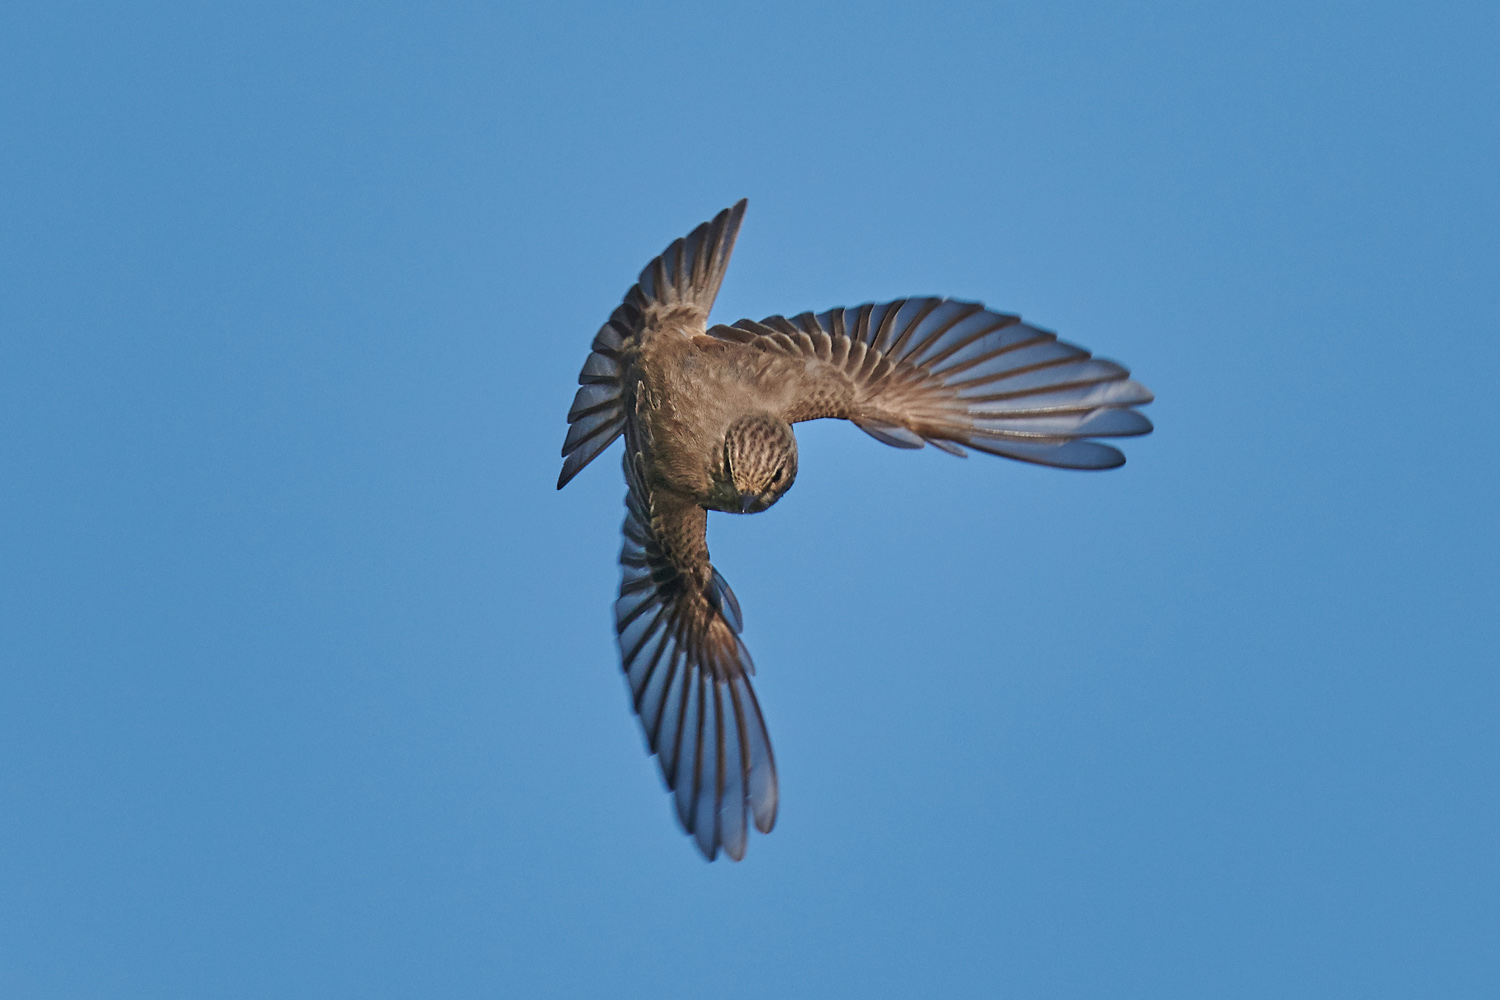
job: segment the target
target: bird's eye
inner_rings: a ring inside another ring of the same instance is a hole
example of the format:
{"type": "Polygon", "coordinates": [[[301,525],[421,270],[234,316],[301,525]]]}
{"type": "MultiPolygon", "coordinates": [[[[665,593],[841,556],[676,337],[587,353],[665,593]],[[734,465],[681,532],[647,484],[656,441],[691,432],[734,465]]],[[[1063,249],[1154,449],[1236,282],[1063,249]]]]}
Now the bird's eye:
{"type": "Polygon", "coordinates": [[[779,467],[773,475],[770,481],[772,485],[776,485],[781,481],[785,467],[779,467]]]}

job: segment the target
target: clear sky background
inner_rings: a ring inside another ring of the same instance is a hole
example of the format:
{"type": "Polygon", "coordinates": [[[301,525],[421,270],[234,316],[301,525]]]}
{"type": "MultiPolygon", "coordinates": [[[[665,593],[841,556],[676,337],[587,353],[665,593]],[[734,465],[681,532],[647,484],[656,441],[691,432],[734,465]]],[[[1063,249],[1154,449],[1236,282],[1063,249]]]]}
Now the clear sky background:
{"type": "Polygon", "coordinates": [[[0,989],[13,998],[394,997],[1492,997],[1500,994],[1500,623],[1496,387],[1500,361],[1500,17],[1494,4],[857,4],[805,1],[758,5],[28,4],[0,13],[0,989]],[[1157,393],[1154,436],[1127,442],[1125,469],[1091,475],[885,448],[846,424],[802,425],[799,482],[769,513],[709,520],[714,558],[740,596],[782,777],[781,823],[738,864],[705,864],[681,832],[628,709],[610,625],[623,494],[616,449],[555,493],[564,418],[590,338],[652,255],[743,195],[750,209],[715,316],[723,321],[926,293],[981,299],[1127,364],[1157,393]]]}

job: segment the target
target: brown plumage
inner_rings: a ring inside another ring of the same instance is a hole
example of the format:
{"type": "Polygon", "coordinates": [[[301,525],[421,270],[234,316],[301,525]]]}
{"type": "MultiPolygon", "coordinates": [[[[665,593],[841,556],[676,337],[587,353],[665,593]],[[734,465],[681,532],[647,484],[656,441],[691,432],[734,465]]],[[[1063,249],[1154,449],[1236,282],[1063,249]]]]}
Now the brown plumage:
{"type": "Polygon", "coordinates": [[[962,457],[965,447],[1033,463],[1083,469],[1110,469],[1125,462],[1119,450],[1088,438],[1148,434],[1152,425],[1133,408],[1153,398],[1126,370],[1010,316],[954,299],[918,298],[708,328],[707,318],[727,266],[746,205],[743,200],[675,242],[647,267],[594,340],[569,417],[559,489],[618,437],[624,436],[627,491],[620,596],[614,607],[620,650],[633,702],[684,827],[711,861],[721,848],[736,861],[745,853],[748,822],[768,833],[775,823],[778,791],[769,737],[751,686],[752,663],[741,639],[742,615],[730,587],[708,561],[705,512],[755,513],[775,503],[795,481],[798,457],[792,423],[826,417],[848,419],[884,444],[915,449],[929,443],[962,457]]]}

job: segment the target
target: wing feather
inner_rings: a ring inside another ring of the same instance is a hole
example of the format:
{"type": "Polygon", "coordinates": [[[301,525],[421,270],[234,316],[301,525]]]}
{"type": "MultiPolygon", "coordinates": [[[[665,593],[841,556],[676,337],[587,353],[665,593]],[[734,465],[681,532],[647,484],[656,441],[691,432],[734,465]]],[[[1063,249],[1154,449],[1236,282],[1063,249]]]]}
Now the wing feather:
{"type": "Polygon", "coordinates": [[[748,679],[754,667],[739,634],[743,621],[739,603],[722,575],[709,564],[705,542],[706,512],[691,501],[649,489],[645,462],[633,421],[626,429],[627,451],[624,465],[628,488],[621,554],[622,580],[614,613],[623,669],[649,750],[656,754],[665,783],[672,792],[678,819],[710,861],[721,849],[736,861],[745,855],[747,817],[753,816],[758,829],[768,833],[775,821],[777,792],[774,760],[764,722],[748,679]]]}
{"type": "Polygon", "coordinates": [[[1153,396],[1120,365],[1058,339],[1056,334],[972,302],[923,296],[787,318],[779,316],[711,328],[710,335],[792,358],[773,371],[778,386],[791,386],[784,416],[791,421],[833,417],[848,419],[876,439],[898,448],[919,448],[930,443],[961,457],[967,448],[1038,464],[1085,469],[1113,468],[1125,462],[1119,450],[1091,439],[1149,434],[1153,425],[1133,407],[1151,403],[1153,396]]]}

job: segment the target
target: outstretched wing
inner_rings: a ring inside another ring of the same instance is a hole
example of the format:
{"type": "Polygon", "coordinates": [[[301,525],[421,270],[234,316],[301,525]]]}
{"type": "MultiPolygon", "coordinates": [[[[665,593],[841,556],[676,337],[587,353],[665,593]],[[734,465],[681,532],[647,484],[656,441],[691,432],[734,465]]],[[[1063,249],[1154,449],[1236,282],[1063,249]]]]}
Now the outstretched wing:
{"type": "Polygon", "coordinates": [[[644,457],[632,445],[629,434],[624,464],[629,489],[621,560],[623,577],[614,613],[623,667],[650,750],[657,756],[667,787],[674,792],[678,818],[710,861],[722,847],[734,861],[743,858],[747,839],[747,811],[763,834],[774,827],[778,797],[776,770],[768,735],[749,677],[754,667],[739,634],[742,624],[739,606],[727,583],[709,562],[705,540],[707,512],[689,500],[648,489],[644,457]]]}
{"type": "Polygon", "coordinates": [[[1078,469],[1108,469],[1125,463],[1118,449],[1088,438],[1141,435],[1153,430],[1148,418],[1131,408],[1151,402],[1152,394],[1117,363],[1092,357],[1088,351],[1057,339],[1055,334],[974,303],[938,298],[913,298],[785,318],[781,316],[711,328],[709,334],[788,358],[787,364],[773,367],[772,381],[784,395],[786,420],[794,421],[828,417],[846,418],[882,442],[896,447],[919,448],[928,443],[962,456],[963,446],[1032,463],[1078,469]]]}
{"type": "Polygon", "coordinates": [[[580,387],[567,417],[570,426],[562,450],[564,462],[556,488],[560,489],[621,434],[627,405],[624,396],[625,370],[633,354],[654,332],[674,330],[702,331],[722,281],[747,204],[744,199],[671,244],[641,272],[639,279],[594,338],[592,349],[579,376],[580,387]]]}

